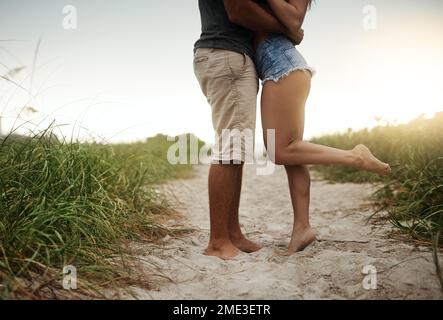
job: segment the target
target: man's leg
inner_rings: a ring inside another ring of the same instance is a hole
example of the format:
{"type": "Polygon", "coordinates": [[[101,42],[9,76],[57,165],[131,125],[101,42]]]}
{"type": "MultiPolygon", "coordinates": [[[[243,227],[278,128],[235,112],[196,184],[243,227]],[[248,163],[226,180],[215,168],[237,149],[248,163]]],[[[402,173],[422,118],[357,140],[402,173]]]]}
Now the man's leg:
{"type": "Polygon", "coordinates": [[[231,204],[229,224],[229,232],[230,238],[233,244],[239,249],[244,252],[251,253],[257,251],[263,247],[247,239],[242,233],[239,221],[239,209],[241,192],[242,182],[243,169],[243,165],[240,165],[240,169],[238,171],[238,175],[235,181],[235,191],[232,203],[231,204]]]}
{"type": "MultiPolygon", "coordinates": [[[[194,61],[194,70],[203,92],[212,108],[212,118],[214,129],[218,135],[216,143],[222,149],[217,149],[213,155],[215,160],[235,160],[242,162],[246,157],[244,146],[246,142],[244,138],[240,139],[242,146],[235,146],[234,143],[224,144],[222,139],[223,131],[227,130],[230,138],[234,138],[244,130],[254,132],[256,116],[256,101],[258,90],[258,79],[253,61],[245,55],[230,51],[218,49],[198,49],[194,61]],[[235,151],[240,151],[240,159],[235,151]]],[[[241,189],[242,165],[220,164],[213,164],[211,168],[209,178],[209,198],[210,202],[211,238],[207,251],[207,255],[214,255],[225,259],[230,258],[238,253],[238,249],[233,249],[233,239],[242,250],[250,252],[255,250],[251,250],[250,244],[245,245],[244,237],[241,233],[238,218],[238,211],[241,189]]]]}
{"type": "Polygon", "coordinates": [[[238,248],[232,243],[229,232],[229,225],[232,207],[235,201],[239,177],[241,177],[241,172],[242,166],[233,164],[213,164],[210,169],[208,182],[210,215],[210,238],[208,247],[206,250],[206,255],[216,256],[223,259],[231,259],[236,256],[239,252],[238,248]]]}

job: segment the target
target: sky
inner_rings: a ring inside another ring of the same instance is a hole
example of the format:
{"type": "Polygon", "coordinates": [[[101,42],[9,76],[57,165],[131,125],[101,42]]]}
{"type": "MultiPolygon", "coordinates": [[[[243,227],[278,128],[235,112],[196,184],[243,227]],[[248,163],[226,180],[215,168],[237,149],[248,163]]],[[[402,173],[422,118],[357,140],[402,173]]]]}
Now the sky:
{"type": "MultiPolygon", "coordinates": [[[[200,21],[197,0],[70,0],[0,0],[0,76],[21,65],[26,67],[12,79],[16,84],[0,79],[1,131],[5,133],[13,128],[39,130],[54,121],[60,134],[85,140],[92,139],[114,142],[127,142],[141,140],[160,132],[171,135],[191,132],[209,143],[213,138],[210,110],[195,78],[192,67],[193,46],[200,33],[200,21]],[[73,5],[77,11],[77,30],[65,30],[62,23],[66,15],[62,9],[67,5],[73,5]],[[37,56],[35,54],[39,37],[41,41],[37,56]],[[21,112],[23,106],[32,106],[34,113],[28,108],[21,112]]],[[[304,21],[305,39],[299,49],[317,73],[313,79],[311,94],[307,104],[306,129],[307,138],[331,132],[375,126],[382,119],[391,123],[403,123],[422,113],[430,115],[443,109],[443,2],[439,0],[339,0],[333,1],[317,0],[304,21]],[[364,10],[369,4],[376,9],[376,29],[365,28],[363,23],[367,17],[364,10]]],[[[257,125],[260,131],[259,111],[257,125]]]]}

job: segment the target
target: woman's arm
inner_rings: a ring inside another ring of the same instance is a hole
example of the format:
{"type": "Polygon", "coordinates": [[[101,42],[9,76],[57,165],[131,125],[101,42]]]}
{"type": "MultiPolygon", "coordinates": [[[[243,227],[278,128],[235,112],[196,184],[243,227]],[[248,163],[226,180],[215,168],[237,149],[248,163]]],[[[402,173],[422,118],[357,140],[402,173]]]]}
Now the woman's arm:
{"type": "Polygon", "coordinates": [[[299,44],[303,39],[303,34],[298,31],[294,32],[290,30],[271,13],[253,0],[224,0],[225,9],[231,22],[239,25],[257,33],[269,33],[286,34],[291,39],[294,44],[299,44]]]}
{"type": "Polygon", "coordinates": [[[279,20],[290,32],[294,33],[301,29],[310,1],[308,0],[267,0],[269,5],[279,20]]]}
{"type": "Polygon", "coordinates": [[[239,25],[253,31],[257,32],[286,33],[286,27],[275,17],[264,9],[253,0],[224,0],[225,9],[231,22],[239,25]]]}

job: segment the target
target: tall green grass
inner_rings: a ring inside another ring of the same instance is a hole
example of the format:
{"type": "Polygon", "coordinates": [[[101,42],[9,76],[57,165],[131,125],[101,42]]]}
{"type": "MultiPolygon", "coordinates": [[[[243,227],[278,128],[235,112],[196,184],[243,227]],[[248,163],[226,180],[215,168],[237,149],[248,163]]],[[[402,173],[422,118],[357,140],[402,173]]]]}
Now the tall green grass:
{"type": "Polygon", "coordinates": [[[332,134],[312,139],[313,142],[339,148],[350,149],[360,143],[367,145],[377,157],[391,164],[393,172],[390,176],[385,178],[350,168],[334,166],[316,167],[327,179],[334,181],[367,182],[380,182],[384,185],[376,194],[380,206],[388,210],[392,223],[415,239],[431,241],[443,227],[443,117],[443,113],[439,113],[431,119],[427,119],[422,116],[406,124],[395,126],[390,125],[355,131],[349,130],[345,133],[332,134]]]}
{"type": "MultiPolygon", "coordinates": [[[[390,163],[393,169],[391,176],[384,178],[349,168],[333,166],[315,168],[331,181],[370,182],[379,182],[382,186],[374,195],[378,209],[388,212],[388,219],[399,231],[415,241],[426,244],[433,244],[435,251],[443,245],[443,237],[440,236],[443,230],[443,112],[436,114],[431,120],[421,116],[406,124],[397,126],[389,125],[356,131],[350,130],[345,133],[332,134],[312,139],[313,142],[334,147],[349,149],[360,143],[366,144],[374,153],[378,157],[384,161],[390,163]]],[[[443,281],[437,261],[438,270],[443,289],[443,281]]]]}
{"type": "Polygon", "coordinates": [[[156,223],[156,215],[168,209],[153,185],[157,183],[186,174],[190,166],[173,166],[167,162],[166,153],[171,144],[161,135],[141,143],[125,145],[84,144],[51,139],[52,134],[48,131],[30,138],[16,138],[10,136],[0,140],[0,298],[26,297],[31,298],[50,297],[54,289],[60,289],[63,266],[74,265],[77,269],[80,286],[84,289],[111,283],[124,279],[129,282],[131,269],[128,265],[128,250],[124,240],[145,238],[154,239],[169,232],[156,223]]]}

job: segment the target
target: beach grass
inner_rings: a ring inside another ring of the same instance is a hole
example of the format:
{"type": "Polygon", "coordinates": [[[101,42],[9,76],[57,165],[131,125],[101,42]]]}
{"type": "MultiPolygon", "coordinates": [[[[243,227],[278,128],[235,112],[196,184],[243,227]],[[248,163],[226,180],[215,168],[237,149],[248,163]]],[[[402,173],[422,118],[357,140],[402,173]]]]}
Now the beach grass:
{"type": "Polygon", "coordinates": [[[83,143],[54,139],[52,128],[31,137],[9,136],[0,139],[0,297],[5,299],[12,298],[55,298],[60,296],[64,267],[72,265],[77,269],[79,293],[99,296],[97,288],[114,284],[120,281],[131,281],[131,261],[127,241],[141,239],[154,240],[168,233],[167,229],[160,225],[157,218],[169,212],[167,204],[154,186],[164,181],[189,174],[191,165],[172,165],[167,161],[166,154],[169,147],[173,142],[167,142],[166,136],[160,135],[140,143],[115,145],[95,143],[83,143]]]}

